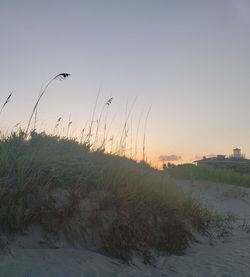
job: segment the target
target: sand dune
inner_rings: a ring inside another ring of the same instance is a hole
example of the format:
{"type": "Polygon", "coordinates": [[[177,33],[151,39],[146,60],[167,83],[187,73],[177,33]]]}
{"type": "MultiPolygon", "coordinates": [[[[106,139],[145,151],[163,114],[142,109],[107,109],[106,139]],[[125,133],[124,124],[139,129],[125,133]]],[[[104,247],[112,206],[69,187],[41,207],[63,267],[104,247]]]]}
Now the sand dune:
{"type": "Polygon", "coordinates": [[[37,236],[35,230],[29,235],[17,237],[10,247],[11,253],[1,253],[0,258],[0,276],[9,276],[13,277],[18,276],[24,277],[31,276],[68,276],[135,276],[198,276],[250,276],[250,235],[247,231],[250,225],[250,189],[237,187],[223,184],[217,184],[209,182],[199,181],[192,182],[188,181],[178,181],[178,185],[187,193],[198,199],[204,203],[209,207],[221,213],[228,212],[238,217],[232,225],[233,229],[231,234],[225,234],[220,238],[214,240],[212,246],[209,240],[205,240],[201,243],[192,245],[183,256],[163,256],[156,259],[154,266],[147,266],[143,264],[139,258],[134,258],[134,265],[128,266],[119,261],[94,252],[85,250],[68,248],[63,246],[55,249],[50,249],[47,245],[42,245],[37,242],[37,236]]]}

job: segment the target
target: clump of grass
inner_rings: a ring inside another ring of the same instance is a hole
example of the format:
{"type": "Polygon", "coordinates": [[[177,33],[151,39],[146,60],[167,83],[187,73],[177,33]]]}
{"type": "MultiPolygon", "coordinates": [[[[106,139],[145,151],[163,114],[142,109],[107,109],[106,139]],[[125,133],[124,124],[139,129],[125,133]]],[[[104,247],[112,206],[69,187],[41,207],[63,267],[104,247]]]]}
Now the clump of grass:
{"type": "Polygon", "coordinates": [[[223,238],[230,237],[234,228],[234,224],[237,219],[238,219],[236,215],[230,212],[228,212],[224,214],[219,214],[215,212],[214,211],[211,215],[210,234],[210,242],[212,245],[215,239],[216,241],[216,238],[222,239],[223,238]]]}
{"type": "Polygon", "coordinates": [[[192,243],[196,240],[196,234],[208,235],[212,221],[210,213],[198,203],[184,195],[179,189],[166,178],[162,180],[162,173],[152,168],[145,163],[138,163],[123,157],[106,154],[102,151],[91,151],[89,145],[80,144],[75,140],[33,132],[26,139],[26,132],[20,131],[0,140],[0,224],[3,231],[15,233],[25,229],[34,224],[40,224],[47,233],[58,233],[63,232],[70,241],[87,239],[87,233],[95,234],[95,240],[100,242],[99,249],[112,256],[128,261],[134,255],[141,255],[144,259],[145,263],[149,263],[155,252],[162,252],[170,254],[180,254],[192,243]],[[95,207],[87,211],[82,208],[82,203],[92,200],[94,196],[95,207]],[[62,200],[58,201],[58,193],[62,195],[62,200]]]}
{"type": "MultiPolygon", "coordinates": [[[[171,254],[181,254],[191,243],[195,241],[195,236],[188,224],[192,224],[192,217],[196,217],[195,213],[190,212],[189,216],[186,216],[184,209],[186,203],[179,206],[175,203],[165,197],[164,189],[157,186],[157,192],[148,188],[122,189],[116,192],[110,193],[109,198],[105,200],[109,203],[109,210],[115,211],[111,224],[107,226],[102,226],[100,232],[103,248],[107,253],[124,260],[128,262],[130,257],[136,254],[143,257],[145,263],[149,263],[155,251],[171,254]]],[[[197,229],[198,225],[193,228],[197,229]]]]}

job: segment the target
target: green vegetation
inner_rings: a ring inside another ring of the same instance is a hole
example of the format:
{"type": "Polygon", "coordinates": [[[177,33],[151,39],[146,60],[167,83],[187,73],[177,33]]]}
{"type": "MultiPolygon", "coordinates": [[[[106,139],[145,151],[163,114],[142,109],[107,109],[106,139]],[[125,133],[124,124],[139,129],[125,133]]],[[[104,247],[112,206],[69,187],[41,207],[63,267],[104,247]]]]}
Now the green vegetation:
{"type": "MultiPolygon", "coordinates": [[[[139,163],[131,159],[137,159],[137,147],[140,119],[137,127],[134,156],[132,152],[133,139],[131,130],[130,147],[130,159],[125,158],[129,130],[128,124],[135,102],[130,107],[120,134],[114,142],[115,135],[109,138],[107,126],[107,117],[113,97],[109,98],[103,106],[96,121],[96,109],[99,97],[98,93],[93,111],[91,122],[83,128],[80,139],[69,139],[69,132],[72,122],[69,118],[67,126],[67,136],[65,137],[36,132],[38,106],[45,93],[52,82],[65,79],[71,74],[61,73],[52,78],[40,92],[29,118],[28,125],[22,130],[8,133],[0,138],[0,249],[7,245],[1,238],[4,233],[14,235],[33,226],[40,226],[48,239],[47,244],[51,247],[56,247],[55,242],[63,241],[73,245],[82,245],[128,262],[133,255],[139,255],[143,257],[145,263],[149,263],[155,253],[180,254],[192,243],[196,241],[196,235],[201,234],[211,237],[212,231],[216,226],[220,228],[227,228],[225,220],[211,213],[199,203],[183,194],[162,172],[154,169],[146,163],[145,139],[147,122],[150,109],[147,114],[144,125],[142,154],[143,160],[139,163]]],[[[58,117],[52,134],[58,134],[62,117],[58,117]]],[[[0,114],[11,99],[12,92],[7,98],[1,109],[0,114]]],[[[17,123],[12,130],[16,129],[21,126],[17,123]]]]}
{"type": "Polygon", "coordinates": [[[194,241],[196,233],[207,234],[213,221],[211,214],[197,202],[188,198],[159,171],[155,170],[143,162],[139,163],[122,157],[106,154],[102,151],[91,151],[88,145],[81,144],[73,140],[32,132],[27,140],[25,132],[13,133],[10,137],[1,139],[0,144],[0,224],[2,232],[17,233],[35,224],[41,226],[46,233],[52,233],[58,237],[66,237],[69,242],[84,241],[88,240],[90,233],[94,241],[100,242],[97,249],[112,256],[121,258],[128,261],[132,255],[138,254],[144,257],[144,262],[149,262],[155,251],[163,251],[170,254],[179,254],[194,241]]]}
{"type": "Polygon", "coordinates": [[[248,187],[250,187],[250,174],[242,174],[233,170],[216,168],[208,166],[197,166],[190,164],[186,164],[188,165],[181,165],[169,168],[164,171],[172,177],[180,179],[208,180],[210,181],[230,184],[248,187]]]}

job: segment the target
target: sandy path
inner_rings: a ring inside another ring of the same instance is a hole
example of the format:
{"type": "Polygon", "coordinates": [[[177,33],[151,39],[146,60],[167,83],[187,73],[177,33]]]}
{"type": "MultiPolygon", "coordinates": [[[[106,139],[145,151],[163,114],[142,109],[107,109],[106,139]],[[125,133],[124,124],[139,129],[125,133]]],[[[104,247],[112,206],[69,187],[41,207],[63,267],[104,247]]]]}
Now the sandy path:
{"type": "Polygon", "coordinates": [[[135,266],[129,266],[125,265],[119,261],[90,251],[66,248],[52,249],[30,247],[22,248],[20,244],[16,243],[11,246],[12,255],[0,254],[0,277],[14,277],[18,276],[23,277],[61,276],[74,277],[82,276],[86,277],[103,276],[193,276],[250,276],[250,234],[238,226],[243,224],[243,219],[250,224],[250,189],[240,188],[232,186],[207,182],[198,182],[178,181],[178,185],[186,192],[199,199],[211,208],[221,212],[232,212],[238,216],[238,220],[234,223],[233,235],[224,238],[213,245],[208,243],[196,244],[187,250],[185,256],[159,257],[156,262],[155,267],[143,265],[139,260],[135,259],[135,266]]]}

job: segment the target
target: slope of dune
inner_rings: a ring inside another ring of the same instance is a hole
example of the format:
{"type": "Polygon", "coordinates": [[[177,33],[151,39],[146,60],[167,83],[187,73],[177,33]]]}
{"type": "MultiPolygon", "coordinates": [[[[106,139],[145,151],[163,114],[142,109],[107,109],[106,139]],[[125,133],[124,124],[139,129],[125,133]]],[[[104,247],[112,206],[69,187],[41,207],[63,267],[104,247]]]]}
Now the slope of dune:
{"type": "Polygon", "coordinates": [[[213,238],[213,241],[204,240],[200,243],[196,243],[186,250],[185,255],[181,256],[163,256],[156,258],[153,266],[145,266],[140,258],[133,258],[133,265],[127,265],[120,261],[88,250],[76,249],[65,246],[51,248],[37,239],[39,230],[33,228],[22,236],[18,236],[9,247],[9,250],[0,254],[0,276],[22,276],[20,277],[29,276],[90,276],[191,276],[249,276],[250,272],[250,235],[248,232],[250,229],[250,189],[202,181],[178,181],[178,185],[187,193],[198,199],[204,203],[211,209],[217,210],[220,213],[228,213],[228,215],[235,218],[232,224],[232,229],[230,233],[221,231],[221,237],[213,238]]]}

